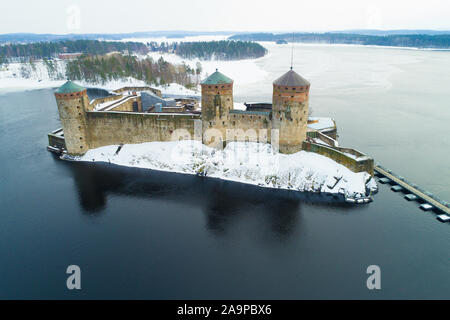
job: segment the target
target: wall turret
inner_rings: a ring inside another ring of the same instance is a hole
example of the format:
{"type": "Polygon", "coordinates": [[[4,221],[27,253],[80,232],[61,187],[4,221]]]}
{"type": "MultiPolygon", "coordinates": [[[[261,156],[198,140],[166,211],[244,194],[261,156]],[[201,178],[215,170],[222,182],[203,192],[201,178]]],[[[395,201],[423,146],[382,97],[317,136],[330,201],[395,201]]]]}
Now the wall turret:
{"type": "Polygon", "coordinates": [[[68,154],[75,155],[79,155],[83,154],[89,150],[89,144],[86,123],[86,111],[90,111],[90,106],[86,88],[80,86],[70,81],[68,81],[55,92],[55,96],[58,108],[60,119],[64,133],[66,147],[68,154]]]}
{"type": "Polygon", "coordinates": [[[306,139],[306,135],[308,116],[310,83],[295,72],[292,69],[273,82],[272,129],[279,129],[279,144],[280,152],[285,153],[294,153],[301,150],[303,141],[306,139]]]}
{"type": "Polygon", "coordinates": [[[220,131],[222,141],[226,141],[226,130],[228,127],[229,117],[229,113],[233,108],[233,80],[222,74],[217,70],[201,83],[202,93],[202,116],[203,138],[203,143],[207,145],[218,146],[223,146],[220,141],[217,141],[217,135],[220,131]],[[215,136],[215,138],[211,140],[211,136],[215,136]],[[210,129],[217,129],[215,130],[208,130],[210,129]]]}

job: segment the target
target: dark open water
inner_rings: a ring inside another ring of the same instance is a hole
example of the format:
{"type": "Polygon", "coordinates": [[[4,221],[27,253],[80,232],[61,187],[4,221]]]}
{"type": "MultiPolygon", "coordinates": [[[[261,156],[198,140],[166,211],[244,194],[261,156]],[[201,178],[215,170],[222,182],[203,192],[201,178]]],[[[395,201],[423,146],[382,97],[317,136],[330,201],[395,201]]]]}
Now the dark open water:
{"type": "Polygon", "coordinates": [[[311,195],[295,198],[288,194],[212,179],[110,166],[62,162],[46,151],[46,133],[60,126],[52,90],[38,90],[0,95],[0,173],[0,298],[69,298],[231,299],[368,298],[450,298],[450,225],[439,223],[434,214],[420,211],[415,203],[407,202],[383,184],[373,203],[360,207],[331,202],[322,197],[311,195]],[[80,265],[82,273],[82,291],[76,292],[66,290],[66,267],[72,264],[80,265]],[[373,264],[380,265],[382,289],[376,292],[366,289],[366,267],[373,264]]]}

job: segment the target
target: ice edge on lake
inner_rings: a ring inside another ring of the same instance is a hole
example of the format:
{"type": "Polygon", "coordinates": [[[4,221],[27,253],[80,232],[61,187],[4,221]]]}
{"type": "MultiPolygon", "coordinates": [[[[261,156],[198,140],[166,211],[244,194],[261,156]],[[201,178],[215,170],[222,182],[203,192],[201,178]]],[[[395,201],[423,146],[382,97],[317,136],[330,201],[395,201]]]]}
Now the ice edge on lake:
{"type": "Polygon", "coordinates": [[[112,145],[89,150],[85,155],[78,157],[63,155],[61,159],[88,162],[102,162],[125,166],[172,172],[210,177],[269,188],[283,189],[304,192],[319,192],[341,194],[347,199],[366,199],[369,193],[377,191],[377,185],[374,179],[366,172],[354,173],[347,168],[324,156],[309,152],[303,151],[288,155],[274,152],[270,144],[247,142],[230,142],[223,150],[219,150],[205,146],[199,141],[189,140],[187,141],[161,142],[151,142],[139,144],[127,144],[122,146],[112,145]]]}

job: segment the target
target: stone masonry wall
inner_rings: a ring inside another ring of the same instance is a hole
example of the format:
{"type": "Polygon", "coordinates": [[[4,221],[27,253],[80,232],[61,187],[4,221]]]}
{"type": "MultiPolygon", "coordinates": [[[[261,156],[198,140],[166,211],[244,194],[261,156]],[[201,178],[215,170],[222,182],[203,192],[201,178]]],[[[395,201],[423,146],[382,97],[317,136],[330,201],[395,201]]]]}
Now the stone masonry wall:
{"type": "Polygon", "coordinates": [[[86,91],[85,89],[83,92],[62,94],[55,93],[61,123],[64,130],[65,145],[69,154],[77,155],[85,153],[90,147],[89,142],[89,138],[87,130],[85,117],[86,111],[90,107],[86,91]]]}
{"type": "Polygon", "coordinates": [[[355,158],[345,154],[344,152],[350,153],[358,156],[363,154],[355,150],[347,148],[336,148],[328,147],[323,145],[307,142],[303,142],[303,150],[320,154],[325,156],[341,164],[349,169],[354,172],[367,172],[372,175],[374,174],[374,160],[366,155],[360,159],[355,159],[355,158]]]}
{"type": "Polygon", "coordinates": [[[91,148],[97,148],[102,146],[120,144],[133,144],[156,141],[170,141],[172,137],[172,133],[177,129],[184,129],[186,132],[176,139],[194,139],[194,126],[195,120],[199,120],[200,116],[191,114],[181,115],[157,114],[122,112],[87,112],[86,117],[86,121],[90,139],[89,144],[91,148]]]}
{"type": "Polygon", "coordinates": [[[202,85],[202,118],[203,132],[207,133],[203,138],[203,144],[213,147],[219,147],[221,142],[216,140],[217,135],[221,135],[222,141],[226,141],[226,131],[229,127],[228,121],[230,117],[228,117],[230,110],[232,110],[234,105],[233,100],[233,84],[220,84],[216,85],[202,85]]]}
{"type": "Polygon", "coordinates": [[[270,143],[271,139],[271,131],[272,127],[271,125],[270,114],[259,112],[242,112],[234,110],[229,113],[229,127],[230,131],[227,131],[227,135],[226,138],[227,142],[234,141],[246,141],[266,143],[270,143]],[[230,132],[236,132],[234,136],[230,132]]]}

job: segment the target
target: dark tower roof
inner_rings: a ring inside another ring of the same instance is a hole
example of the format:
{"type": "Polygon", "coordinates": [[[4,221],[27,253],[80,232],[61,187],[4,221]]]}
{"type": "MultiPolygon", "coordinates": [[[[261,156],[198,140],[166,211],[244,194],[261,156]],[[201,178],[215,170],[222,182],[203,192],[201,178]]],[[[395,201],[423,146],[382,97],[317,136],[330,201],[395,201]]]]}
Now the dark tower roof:
{"type": "Polygon", "coordinates": [[[85,88],[69,80],[63,85],[56,90],[56,93],[64,94],[71,93],[84,92],[82,91],[86,90],[85,88]]]}
{"type": "Polygon", "coordinates": [[[291,69],[286,73],[282,76],[274,81],[273,83],[274,85],[291,87],[300,86],[306,86],[310,85],[310,82],[305,79],[291,69]]]}
{"type": "Polygon", "coordinates": [[[216,69],[216,71],[207,78],[200,83],[203,84],[209,85],[226,84],[230,84],[234,81],[223,74],[218,71],[218,69],[216,69]]]}

